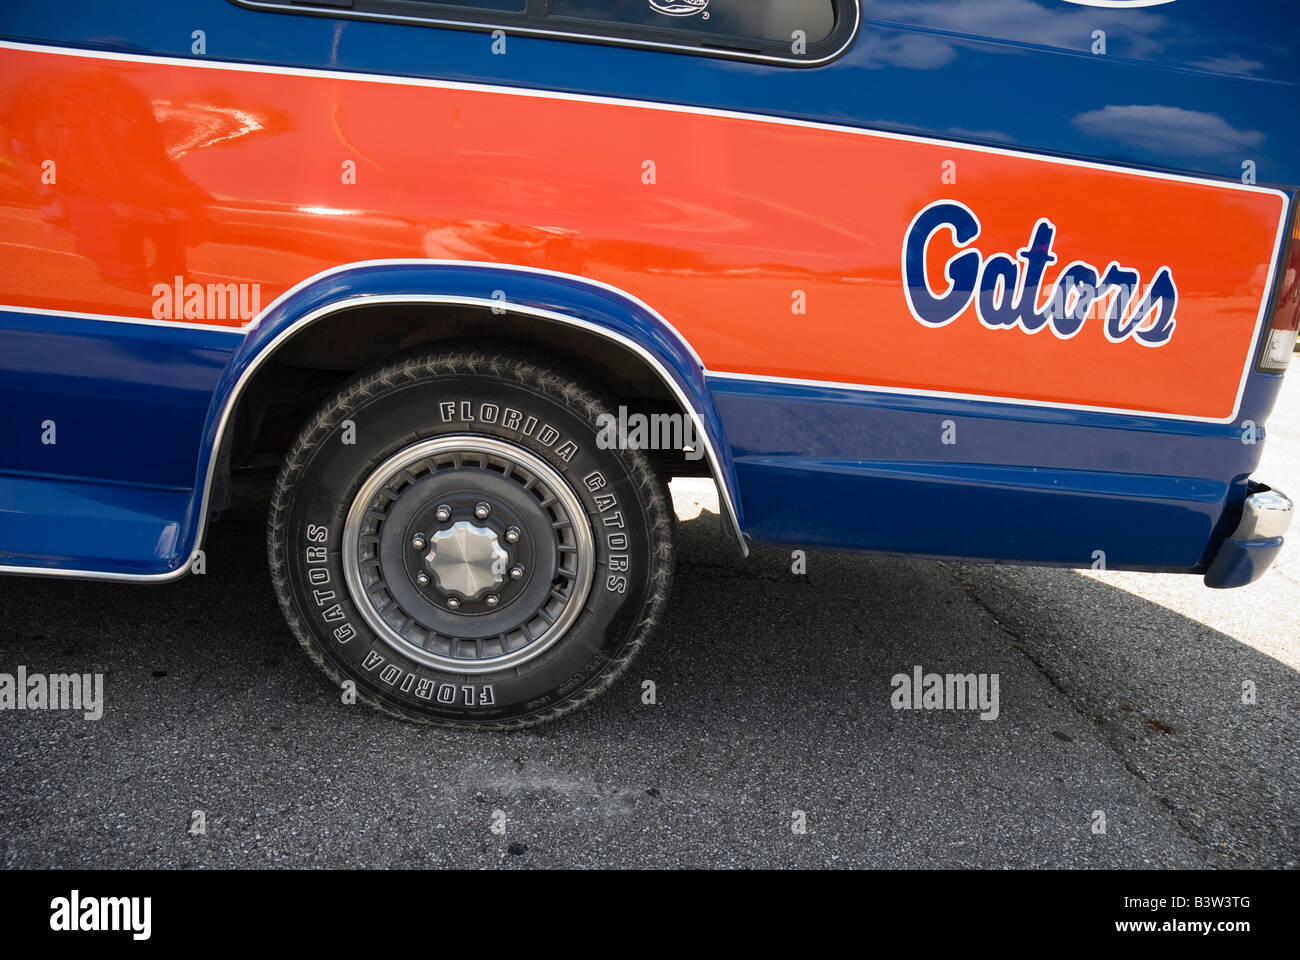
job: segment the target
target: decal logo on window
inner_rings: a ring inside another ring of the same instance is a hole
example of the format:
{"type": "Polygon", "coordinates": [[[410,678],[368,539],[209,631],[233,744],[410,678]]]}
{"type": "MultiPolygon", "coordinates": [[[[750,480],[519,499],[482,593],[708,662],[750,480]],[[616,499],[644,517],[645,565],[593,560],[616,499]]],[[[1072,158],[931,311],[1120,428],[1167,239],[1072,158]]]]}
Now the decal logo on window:
{"type": "Polygon", "coordinates": [[[710,0],[649,0],[650,6],[654,11],[667,15],[680,17],[703,13],[706,9],[710,0]]]}
{"type": "Polygon", "coordinates": [[[988,329],[1018,328],[1030,335],[1049,328],[1058,339],[1070,339],[1080,332],[1089,317],[1101,322],[1106,339],[1115,344],[1130,338],[1142,346],[1159,347],[1169,342],[1176,325],[1177,289],[1169,266],[1161,266],[1144,289],[1140,272],[1112,260],[1103,268],[1079,259],[1068,263],[1057,273],[1054,284],[1044,284],[1046,269],[1059,260],[1053,248],[1057,225],[1041,216],[1030,231],[1027,244],[1012,255],[1001,251],[986,256],[972,245],[982,231],[979,219],[968,206],[952,199],[930,203],[914,217],[905,235],[902,249],[904,293],[912,317],[927,327],[942,327],[964,315],[973,300],[978,321],[988,329]],[[957,251],[943,264],[944,281],[931,275],[927,267],[928,248],[937,235],[946,232],[957,251]]]}

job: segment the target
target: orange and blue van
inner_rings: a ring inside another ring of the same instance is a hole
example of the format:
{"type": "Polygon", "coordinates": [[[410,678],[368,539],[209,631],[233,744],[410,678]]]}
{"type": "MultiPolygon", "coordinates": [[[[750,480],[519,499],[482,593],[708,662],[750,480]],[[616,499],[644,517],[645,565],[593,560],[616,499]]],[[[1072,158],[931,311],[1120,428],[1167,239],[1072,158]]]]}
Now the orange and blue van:
{"type": "Polygon", "coordinates": [[[936,558],[1176,572],[1229,588],[1261,577],[1280,549],[1292,502],[1253,475],[1299,322],[1300,13],[1286,0],[1260,0],[1226,17],[1220,0],[200,0],[184,3],[47,0],[0,10],[0,572],[162,584],[203,568],[204,535],[230,504],[233,479],[259,463],[279,469],[267,523],[269,570],[289,625],[317,664],[368,702],[403,717],[498,730],[543,721],[582,704],[610,684],[649,637],[666,604],[673,563],[669,476],[712,477],[726,534],[742,554],[754,543],[936,558]]]}

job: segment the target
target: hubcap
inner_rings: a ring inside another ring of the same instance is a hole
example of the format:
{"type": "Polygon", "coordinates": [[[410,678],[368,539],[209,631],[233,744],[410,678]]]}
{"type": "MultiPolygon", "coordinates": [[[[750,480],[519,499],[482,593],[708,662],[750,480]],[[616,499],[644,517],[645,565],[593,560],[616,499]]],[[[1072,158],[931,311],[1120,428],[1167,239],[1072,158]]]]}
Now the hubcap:
{"type": "Polygon", "coordinates": [[[557,470],[523,447],[490,437],[459,435],[423,441],[402,450],[380,465],[363,483],[347,512],[342,548],[345,578],[360,614],[381,639],[405,655],[439,669],[470,674],[515,667],[542,654],[563,636],[580,614],[591,586],[595,567],[594,543],[588,518],[577,496],[557,470]]]}
{"type": "Polygon", "coordinates": [[[475,599],[491,588],[497,587],[504,579],[501,571],[505,570],[510,555],[500,545],[496,532],[487,527],[478,526],[467,521],[458,521],[451,528],[437,532],[431,538],[431,547],[425,558],[425,564],[436,579],[438,588],[445,594],[454,593],[465,599],[475,599]]]}

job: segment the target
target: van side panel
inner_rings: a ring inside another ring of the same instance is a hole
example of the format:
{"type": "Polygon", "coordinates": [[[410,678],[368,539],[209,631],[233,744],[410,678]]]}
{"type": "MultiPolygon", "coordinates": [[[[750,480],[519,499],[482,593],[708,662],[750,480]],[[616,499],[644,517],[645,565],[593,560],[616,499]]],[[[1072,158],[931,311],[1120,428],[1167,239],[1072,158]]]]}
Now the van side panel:
{"type": "Polygon", "coordinates": [[[1266,2],[1266,15],[1224,27],[1200,0],[1149,11],[1084,10],[1041,2],[1017,25],[981,19],[976,4],[871,2],[854,48],[825,67],[799,69],[520,36],[496,57],[487,34],[247,10],[222,0],[138,8],[55,0],[0,13],[0,349],[14,358],[3,376],[22,449],[0,448],[0,555],[51,568],[70,565],[84,531],[22,520],[48,483],[72,516],[90,516],[100,502],[132,526],[90,558],[123,569],[171,570],[184,563],[201,497],[218,381],[257,308],[319,271],[374,257],[512,263],[586,276],[629,292],[665,317],[700,355],[734,465],[750,538],[894,552],[1086,565],[1103,548],[1110,567],[1200,570],[1235,521],[1280,379],[1253,371],[1300,170],[1300,129],[1276,120],[1294,109],[1296,63],[1275,53],[1265,22],[1294,12],[1266,2]],[[1070,270],[1080,291],[1112,269],[1129,278],[1128,316],[1108,324],[1118,285],[1080,323],[1050,307],[1053,284],[1070,270]],[[89,446],[37,449],[45,410],[89,446]],[[1112,55],[1089,54],[1092,24],[1107,31],[1112,55]],[[96,317],[144,319],[137,328],[96,317]]]}

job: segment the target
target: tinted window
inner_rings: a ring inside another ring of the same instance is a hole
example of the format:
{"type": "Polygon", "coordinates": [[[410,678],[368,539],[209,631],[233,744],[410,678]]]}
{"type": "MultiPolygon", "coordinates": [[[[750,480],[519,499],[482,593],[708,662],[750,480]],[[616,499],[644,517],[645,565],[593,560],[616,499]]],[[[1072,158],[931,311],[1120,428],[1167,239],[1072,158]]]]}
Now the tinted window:
{"type": "Polygon", "coordinates": [[[427,0],[414,0],[424,6],[436,7],[443,6],[463,9],[465,8],[479,10],[523,12],[525,8],[525,0],[438,0],[434,3],[427,0]]]}
{"type": "Polygon", "coordinates": [[[814,43],[828,37],[834,26],[833,0],[551,0],[551,15],[686,31],[702,34],[790,43],[795,30],[803,30],[807,43],[814,43]]]}
{"type": "Polygon", "coordinates": [[[304,14],[415,23],[475,30],[502,29],[509,33],[554,36],[596,42],[667,49],[713,56],[802,65],[822,64],[847,49],[858,26],[858,0],[230,0],[237,5],[304,14]]]}

